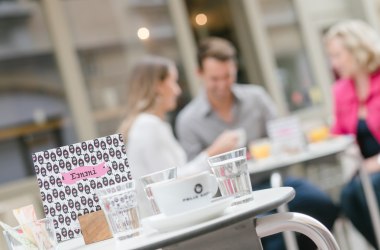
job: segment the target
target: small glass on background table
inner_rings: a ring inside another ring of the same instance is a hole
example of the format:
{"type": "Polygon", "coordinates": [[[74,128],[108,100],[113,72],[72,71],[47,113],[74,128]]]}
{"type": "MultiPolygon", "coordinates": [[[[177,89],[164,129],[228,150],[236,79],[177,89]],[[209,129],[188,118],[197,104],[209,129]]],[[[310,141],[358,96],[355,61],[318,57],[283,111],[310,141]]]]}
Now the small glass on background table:
{"type": "Polygon", "coordinates": [[[219,188],[222,196],[234,196],[236,201],[232,204],[235,205],[242,203],[245,203],[253,200],[251,183],[248,168],[246,153],[246,147],[235,150],[218,155],[209,158],[208,161],[215,176],[218,182],[219,188]]]}
{"type": "Polygon", "coordinates": [[[259,160],[267,158],[271,156],[271,143],[269,139],[261,139],[253,141],[249,145],[249,150],[250,154],[255,160],[259,160]]]}
{"type": "Polygon", "coordinates": [[[152,209],[155,215],[159,214],[161,213],[154,199],[151,189],[150,185],[154,183],[165,181],[178,178],[177,177],[177,168],[171,168],[156,172],[140,177],[140,181],[143,185],[144,191],[147,197],[150,202],[152,209]]]}
{"type": "Polygon", "coordinates": [[[22,250],[27,249],[33,249],[50,250],[57,249],[57,245],[58,245],[55,231],[54,229],[53,218],[50,217],[34,221],[11,228],[2,232],[6,241],[7,245],[10,250],[14,250],[18,249],[22,250]]]}
{"type": "Polygon", "coordinates": [[[96,192],[110,228],[113,235],[117,240],[122,240],[140,235],[142,228],[140,223],[138,207],[137,202],[137,196],[135,186],[135,181],[129,181],[123,183],[107,187],[102,189],[98,189],[96,192]]]}

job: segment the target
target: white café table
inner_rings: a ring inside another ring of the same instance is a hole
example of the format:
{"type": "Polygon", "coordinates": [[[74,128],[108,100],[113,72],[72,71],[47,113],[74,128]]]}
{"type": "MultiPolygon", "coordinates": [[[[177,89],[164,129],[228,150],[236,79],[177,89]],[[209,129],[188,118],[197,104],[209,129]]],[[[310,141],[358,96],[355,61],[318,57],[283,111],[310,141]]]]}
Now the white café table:
{"type": "Polygon", "coordinates": [[[338,136],[322,142],[314,143],[308,145],[306,150],[302,152],[292,155],[286,155],[271,157],[265,159],[261,159],[257,161],[252,160],[248,161],[248,165],[249,171],[252,174],[264,172],[269,172],[290,166],[296,164],[316,159],[323,157],[341,153],[354,143],[355,139],[351,136],[338,136]]]}
{"type": "MultiPolygon", "coordinates": [[[[293,155],[280,156],[276,157],[271,157],[257,161],[252,160],[248,161],[248,166],[250,174],[252,174],[277,171],[293,165],[327,156],[334,155],[341,153],[350,147],[355,141],[355,137],[348,135],[338,136],[321,142],[309,144],[306,150],[297,154],[293,155]]],[[[360,161],[359,174],[363,187],[366,199],[367,200],[378,245],[380,245],[380,218],[379,211],[374,190],[369,178],[368,174],[362,166],[360,161]]]]}
{"type": "MultiPolygon", "coordinates": [[[[161,233],[156,231],[152,231],[135,238],[126,240],[119,242],[113,239],[107,240],[89,245],[84,245],[83,239],[79,238],[61,243],[58,249],[82,250],[91,249],[95,250],[112,249],[118,250],[131,249],[155,249],[169,246],[192,239],[193,240],[201,236],[246,220],[252,219],[279,206],[288,202],[294,198],[295,194],[294,190],[289,187],[281,187],[262,190],[253,192],[254,200],[248,203],[227,208],[224,214],[216,218],[200,223],[196,225],[169,232],[161,233]]],[[[300,232],[310,237],[323,249],[339,249],[332,235],[319,223],[314,220],[310,217],[299,214],[291,213],[276,214],[257,219],[252,224],[252,237],[263,237],[272,234],[287,230],[291,230],[300,232]]],[[[260,242],[259,245],[253,245],[251,249],[262,249],[260,242]]],[[[234,242],[237,248],[239,248],[239,242],[234,242]]],[[[210,246],[205,246],[206,250],[210,246]]],[[[255,242],[253,238],[251,243],[255,242]]]]}

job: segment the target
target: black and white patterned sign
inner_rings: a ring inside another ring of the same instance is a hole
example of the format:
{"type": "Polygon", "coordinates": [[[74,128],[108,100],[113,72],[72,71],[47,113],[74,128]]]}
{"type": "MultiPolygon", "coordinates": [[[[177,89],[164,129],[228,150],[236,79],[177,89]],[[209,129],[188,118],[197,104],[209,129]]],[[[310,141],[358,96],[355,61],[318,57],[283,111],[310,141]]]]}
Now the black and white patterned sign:
{"type": "Polygon", "coordinates": [[[127,181],[132,179],[126,155],[126,151],[121,134],[116,134],[108,136],[49,150],[36,153],[32,155],[35,170],[43,204],[44,212],[47,217],[53,217],[58,241],[62,241],[74,238],[81,235],[78,215],[90,213],[101,209],[94,190],[127,181]]]}

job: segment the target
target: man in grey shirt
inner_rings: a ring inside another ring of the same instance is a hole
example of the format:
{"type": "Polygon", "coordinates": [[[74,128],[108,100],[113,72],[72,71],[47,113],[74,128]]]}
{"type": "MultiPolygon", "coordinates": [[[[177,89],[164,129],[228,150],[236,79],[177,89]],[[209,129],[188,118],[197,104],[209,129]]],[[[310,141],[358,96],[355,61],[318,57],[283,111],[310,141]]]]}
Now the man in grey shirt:
{"type": "MultiPolygon", "coordinates": [[[[244,129],[247,137],[247,142],[266,136],[266,122],[276,116],[276,110],[275,105],[262,87],[250,85],[240,85],[235,83],[237,71],[235,49],[229,41],[219,38],[208,38],[200,44],[198,51],[199,75],[203,81],[203,89],[200,94],[189,103],[179,114],[176,125],[176,131],[180,142],[188,155],[189,159],[193,158],[213,142],[218,135],[227,130],[244,129]]],[[[283,185],[293,187],[296,191],[296,196],[289,204],[289,211],[305,213],[315,218],[330,229],[338,215],[338,209],[327,195],[305,180],[292,178],[286,178],[283,185]]],[[[263,244],[266,249],[280,250],[285,248],[282,236],[279,234],[274,236],[264,238],[263,244]]],[[[303,236],[298,242],[300,249],[316,249],[315,245],[303,236]]],[[[269,187],[268,177],[253,185],[255,189],[269,187]]],[[[258,177],[254,176],[253,181],[258,177]]]]}
{"type": "Polygon", "coordinates": [[[209,103],[206,92],[204,90],[188,105],[180,112],[177,121],[177,134],[182,145],[188,155],[189,159],[193,158],[214,141],[217,136],[226,130],[244,129],[246,136],[247,142],[267,136],[266,129],[266,122],[276,117],[276,111],[275,106],[270,98],[262,87],[258,86],[238,84],[231,85],[231,93],[234,100],[230,109],[232,120],[230,121],[223,120],[213,109],[212,105],[209,103]]]}

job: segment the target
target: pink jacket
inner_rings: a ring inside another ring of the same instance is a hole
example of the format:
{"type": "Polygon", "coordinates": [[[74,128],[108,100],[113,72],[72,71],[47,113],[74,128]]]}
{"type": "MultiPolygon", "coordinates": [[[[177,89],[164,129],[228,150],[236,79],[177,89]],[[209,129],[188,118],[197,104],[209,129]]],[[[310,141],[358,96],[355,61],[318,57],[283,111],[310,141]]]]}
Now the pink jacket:
{"type": "MultiPolygon", "coordinates": [[[[340,79],[335,84],[333,88],[335,121],[332,128],[332,133],[337,134],[352,134],[356,135],[357,131],[359,101],[355,89],[354,83],[352,79],[340,79]]],[[[380,142],[380,69],[378,71],[370,75],[370,92],[365,102],[367,109],[367,114],[366,121],[369,128],[374,137],[380,142]]]]}

